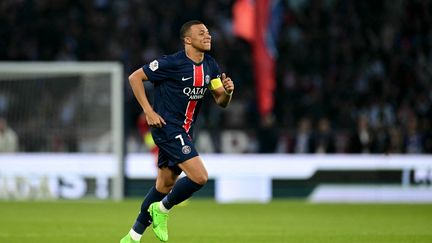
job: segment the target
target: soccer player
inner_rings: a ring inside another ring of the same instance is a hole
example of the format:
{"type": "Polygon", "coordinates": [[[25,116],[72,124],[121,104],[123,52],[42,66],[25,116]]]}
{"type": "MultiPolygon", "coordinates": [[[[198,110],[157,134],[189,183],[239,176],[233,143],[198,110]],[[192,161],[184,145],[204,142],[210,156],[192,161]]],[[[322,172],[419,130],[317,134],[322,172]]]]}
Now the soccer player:
{"type": "Polygon", "coordinates": [[[145,113],[147,122],[152,129],[153,139],[159,148],[158,163],[158,171],[155,186],[150,189],[141,206],[141,210],[131,231],[119,242],[123,243],[134,242],[140,242],[141,237],[147,227],[152,223],[152,229],[159,240],[168,241],[167,221],[169,209],[187,199],[206,184],[208,176],[205,166],[192,141],[193,133],[193,126],[197,118],[204,96],[211,91],[216,103],[222,107],[227,107],[230,102],[234,89],[233,81],[224,73],[220,74],[217,62],[209,55],[205,53],[211,49],[211,36],[206,26],[200,21],[195,20],[184,23],[180,30],[180,36],[184,44],[184,49],[174,54],[161,57],[138,69],[129,76],[129,81],[135,96],[145,113]],[[149,80],[155,85],[153,107],[148,101],[142,80],[149,80]],[[182,171],[187,176],[177,179],[182,171]]]}

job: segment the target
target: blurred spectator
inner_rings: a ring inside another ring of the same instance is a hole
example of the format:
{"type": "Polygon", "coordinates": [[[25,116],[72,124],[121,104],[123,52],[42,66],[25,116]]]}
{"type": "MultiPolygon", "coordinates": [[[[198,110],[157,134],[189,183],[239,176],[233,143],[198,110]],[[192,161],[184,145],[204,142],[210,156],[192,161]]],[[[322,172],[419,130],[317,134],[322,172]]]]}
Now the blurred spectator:
{"type": "Polygon", "coordinates": [[[373,144],[371,152],[374,153],[387,153],[389,152],[390,140],[389,134],[388,127],[383,125],[379,123],[378,125],[377,123],[377,127],[375,127],[373,136],[374,136],[373,144]]]}
{"type": "Polygon", "coordinates": [[[0,153],[13,153],[18,151],[18,138],[14,130],[13,130],[9,127],[5,118],[0,117],[0,153]]]}
{"type": "Polygon", "coordinates": [[[312,142],[311,120],[309,118],[305,117],[300,120],[300,121],[297,128],[297,132],[292,143],[292,152],[297,154],[312,153],[314,152],[314,148],[312,142]]]}
{"type": "Polygon", "coordinates": [[[278,145],[279,135],[275,126],[275,119],[273,115],[267,115],[267,116],[262,117],[260,126],[258,130],[258,134],[259,149],[258,153],[275,153],[278,145]]]}
{"type": "Polygon", "coordinates": [[[369,123],[367,117],[363,116],[359,116],[357,124],[357,128],[351,133],[349,141],[349,153],[370,153],[372,152],[373,140],[374,139],[372,131],[370,127],[369,128],[369,123]]]}
{"type": "Polygon", "coordinates": [[[393,154],[399,154],[403,153],[404,147],[403,138],[403,134],[400,129],[399,127],[394,126],[389,129],[389,142],[388,153],[393,154]]]}
{"type": "Polygon", "coordinates": [[[317,130],[313,135],[312,139],[313,151],[314,153],[318,153],[322,154],[327,153],[334,153],[336,152],[335,145],[335,139],[331,129],[329,120],[326,118],[321,118],[318,123],[317,130]]]}
{"type": "Polygon", "coordinates": [[[404,140],[404,149],[406,153],[413,154],[418,153],[422,153],[424,149],[423,146],[424,144],[423,135],[419,133],[417,119],[413,119],[409,121],[408,122],[406,134],[404,140]]]}

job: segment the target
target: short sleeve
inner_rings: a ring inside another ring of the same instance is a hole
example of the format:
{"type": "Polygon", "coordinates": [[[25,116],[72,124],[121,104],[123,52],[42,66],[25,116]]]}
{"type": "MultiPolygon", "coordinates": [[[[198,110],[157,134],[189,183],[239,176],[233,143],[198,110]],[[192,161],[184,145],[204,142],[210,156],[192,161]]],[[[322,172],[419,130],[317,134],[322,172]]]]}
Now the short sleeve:
{"type": "Polygon", "coordinates": [[[171,66],[171,62],[168,56],[164,56],[162,57],[152,61],[149,63],[144,65],[142,68],[149,80],[153,82],[162,81],[167,79],[170,72],[171,66]]]}
{"type": "Polygon", "coordinates": [[[211,79],[221,78],[220,77],[220,71],[219,66],[216,61],[212,58],[210,63],[212,72],[211,75],[211,79]]]}

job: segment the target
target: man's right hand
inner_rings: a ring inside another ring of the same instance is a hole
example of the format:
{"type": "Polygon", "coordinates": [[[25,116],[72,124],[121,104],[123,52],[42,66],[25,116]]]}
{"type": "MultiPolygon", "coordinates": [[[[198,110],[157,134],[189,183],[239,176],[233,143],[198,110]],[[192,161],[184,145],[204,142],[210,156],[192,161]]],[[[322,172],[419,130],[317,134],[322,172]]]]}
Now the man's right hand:
{"type": "Polygon", "coordinates": [[[145,112],[146,116],[147,124],[151,127],[157,128],[161,128],[164,125],[166,125],[166,123],[162,117],[157,113],[153,111],[147,111],[149,112],[145,112]]]}

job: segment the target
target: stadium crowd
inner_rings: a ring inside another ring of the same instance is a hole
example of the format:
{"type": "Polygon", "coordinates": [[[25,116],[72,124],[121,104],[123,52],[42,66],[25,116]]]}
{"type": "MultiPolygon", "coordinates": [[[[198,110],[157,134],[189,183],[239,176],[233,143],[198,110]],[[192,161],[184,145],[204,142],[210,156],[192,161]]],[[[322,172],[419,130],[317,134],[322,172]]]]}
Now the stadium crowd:
{"type": "MultiPolygon", "coordinates": [[[[256,106],[250,47],[246,42],[234,36],[232,32],[232,0],[203,1],[197,0],[142,1],[134,0],[1,0],[0,5],[0,60],[37,61],[41,60],[84,61],[121,61],[125,69],[125,76],[138,67],[165,53],[172,53],[179,49],[178,31],[182,23],[191,19],[200,19],[208,25],[213,38],[213,49],[211,53],[236,83],[236,94],[231,107],[224,112],[212,104],[200,118],[200,128],[215,132],[226,129],[243,129],[257,139],[258,147],[252,152],[313,153],[432,153],[432,2],[424,0],[385,0],[381,1],[327,0],[286,0],[282,26],[278,42],[277,79],[276,100],[273,117],[260,118],[256,106]]],[[[130,90],[126,87],[126,129],[135,131],[140,110],[130,90]]]]}

